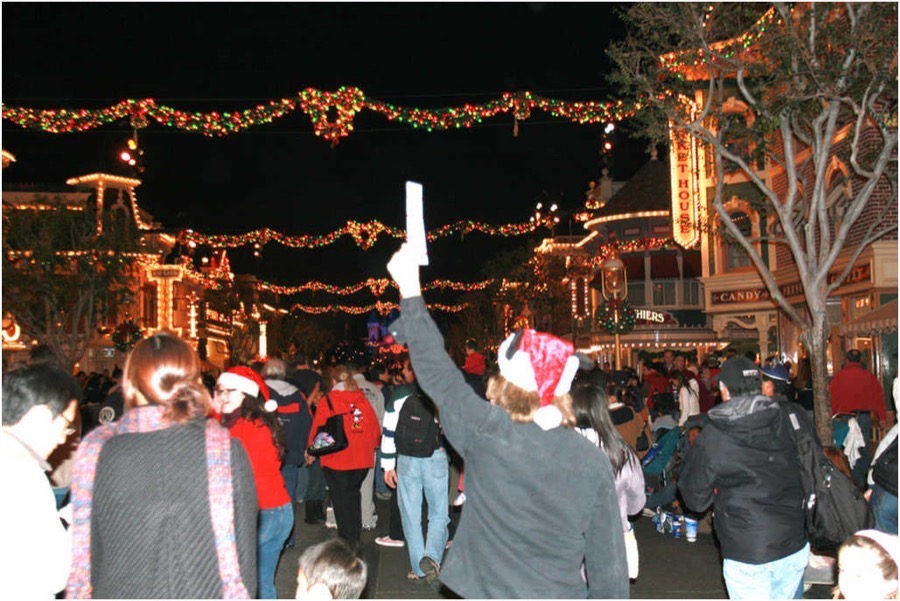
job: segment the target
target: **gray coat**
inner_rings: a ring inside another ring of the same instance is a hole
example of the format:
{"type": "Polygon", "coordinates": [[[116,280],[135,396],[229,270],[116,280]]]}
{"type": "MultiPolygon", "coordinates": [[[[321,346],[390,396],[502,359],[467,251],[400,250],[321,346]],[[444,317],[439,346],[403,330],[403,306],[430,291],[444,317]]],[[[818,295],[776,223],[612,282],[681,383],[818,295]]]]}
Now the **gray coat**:
{"type": "Polygon", "coordinates": [[[465,461],[467,499],[453,544],[442,565],[441,580],[454,592],[466,598],[628,598],[629,589],[623,533],[611,466],[602,451],[571,429],[556,428],[546,431],[533,423],[515,423],[504,409],[478,398],[444,349],[444,341],[420,296],[401,301],[401,317],[390,326],[396,338],[409,345],[411,362],[420,386],[438,405],[446,438],[465,461]],[[589,583],[585,584],[580,573],[583,561],[589,583]]]}

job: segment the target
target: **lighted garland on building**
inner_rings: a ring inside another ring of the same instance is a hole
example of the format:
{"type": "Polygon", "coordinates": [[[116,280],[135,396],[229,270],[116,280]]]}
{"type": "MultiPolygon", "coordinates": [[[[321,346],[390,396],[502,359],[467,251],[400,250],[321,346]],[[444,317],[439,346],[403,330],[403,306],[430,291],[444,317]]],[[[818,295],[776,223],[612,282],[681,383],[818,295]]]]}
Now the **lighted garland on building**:
{"type": "Polygon", "coordinates": [[[143,333],[140,327],[131,319],[127,319],[116,327],[112,333],[111,338],[116,349],[123,353],[127,353],[133,348],[135,344],[143,338],[143,333]]]}
{"type": "MultiPolygon", "coordinates": [[[[376,297],[382,296],[388,287],[398,288],[395,282],[387,278],[368,278],[364,281],[345,286],[334,285],[316,281],[312,281],[296,286],[282,286],[263,281],[257,284],[257,289],[288,295],[306,291],[322,292],[344,296],[350,295],[366,288],[376,297]]],[[[467,292],[485,290],[494,280],[486,280],[479,282],[465,283],[439,279],[422,285],[422,291],[437,289],[447,289],[467,292]]]]}
{"type": "Polygon", "coordinates": [[[595,313],[595,320],[598,326],[610,334],[626,334],[634,328],[636,315],[635,310],[631,306],[627,299],[611,299],[598,307],[595,313]],[[617,310],[619,313],[618,325],[616,322],[615,314],[617,310]]]}
{"type": "Polygon", "coordinates": [[[244,110],[231,112],[189,112],[158,104],[152,98],[124,100],[114,105],[99,109],[41,109],[2,106],[2,117],[24,128],[42,130],[49,133],[82,132],[127,119],[136,128],[146,127],[151,120],[161,125],[213,137],[226,136],[258,125],[267,124],[300,109],[310,118],[316,135],[335,145],[353,131],[353,119],[362,109],[379,113],[389,120],[427,131],[467,128],[501,114],[512,113],[516,122],[529,118],[532,110],[541,110],[556,118],[582,124],[593,124],[622,121],[641,107],[637,104],[627,106],[623,101],[599,102],[595,101],[573,102],[544,97],[527,92],[505,92],[498,98],[485,103],[433,109],[402,107],[367,97],[360,88],[343,86],[333,92],[306,88],[293,97],[272,100],[244,110]]]}
{"type": "MultiPolygon", "coordinates": [[[[339,312],[351,315],[361,315],[376,311],[382,315],[388,315],[391,311],[395,309],[399,310],[400,304],[391,302],[376,301],[376,303],[364,306],[329,305],[325,306],[312,306],[300,304],[294,304],[290,309],[291,312],[296,311],[314,315],[339,312]]],[[[455,305],[448,305],[436,303],[428,303],[427,306],[431,311],[439,311],[451,313],[456,313],[465,309],[469,305],[466,303],[455,305]]]]}
{"type": "Polygon", "coordinates": [[[591,267],[596,268],[600,268],[605,260],[610,257],[625,253],[638,252],[648,250],[657,250],[663,248],[676,246],[672,237],[666,237],[664,238],[643,238],[621,242],[613,242],[601,245],[597,248],[597,254],[591,258],[591,267]]]}
{"type": "MultiPolygon", "coordinates": [[[[332,244],[345,235],[351,236],[358,246],[365,251],[371,249],[382,234],[401,240],[406,238],[406,230],[386,225],[377,220],[365,222],[349,221],[344,227],[321,236],[306,234],[292,236],[267,228],[263,228],[240,234],[219,234],[211,235],[201,234],[192,230],[184,230],[178,234],[179,242],[213,246],[217,248],[233,248],[250,245],[257,245],[261,247],[270,242],[275,242],[290,248],[319,248],[332,244]]],[[[426,237],[430,241],[457,234],[464,235],[476,232],[491,236],[513,237],[530,233],[542,226],[550,227],[546,221],[498,225],[496,226],[469,220],[461,220],[427,232],[426,237]]]]}

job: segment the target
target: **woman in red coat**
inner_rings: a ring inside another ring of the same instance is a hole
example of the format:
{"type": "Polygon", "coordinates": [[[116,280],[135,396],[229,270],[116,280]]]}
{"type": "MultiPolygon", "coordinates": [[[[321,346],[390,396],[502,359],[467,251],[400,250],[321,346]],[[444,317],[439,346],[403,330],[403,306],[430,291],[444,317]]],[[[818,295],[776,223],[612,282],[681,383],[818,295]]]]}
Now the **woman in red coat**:
{"type": "Polygon", "coordinates": [[[293,508],[281,472],[282,456],[284,448],[278,423],[273,411],[277,408],[277,403],[269,399],[269,391],[261,376],[247,366],[236,366],[221,374],[214,389],[213,407],[221,416],[222,424],[229,429],[232,438],[240,440],[250,460],[254,474],[259,508],[258,551],[259,599],[277,599],[275,583],[276,568],[284,545],[293,528],[293,508]]]}
{"type": "MultiPolygon", "coordinates": [[[[332,390],[319,400],[311,429],[309,445],[313,443],[318,429],[334,414],[344,414],[344,427],[349,445],[344,450],[321,456],[320,460],[331,497],[339,536],[349,541],[356,542],[360,540],[361,529],[360,488],[368,470],[374,467],[374,451],[380,444],[381,426],[373,409],[346,366],[337,366],[331,370],[330,379],[332,385],[342,382],[344,390],[332,390]]],[[[307,454],[307,465],[315,459],[307,454]]]]}

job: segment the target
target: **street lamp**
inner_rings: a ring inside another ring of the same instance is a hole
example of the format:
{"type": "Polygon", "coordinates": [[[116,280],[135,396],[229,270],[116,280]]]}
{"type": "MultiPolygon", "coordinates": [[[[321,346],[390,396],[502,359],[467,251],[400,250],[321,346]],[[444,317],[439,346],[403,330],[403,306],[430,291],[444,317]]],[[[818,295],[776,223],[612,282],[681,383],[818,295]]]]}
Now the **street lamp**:
{"type": "Polygon", "coordinates": [[[620,370],[620,344],[619,325],[622,302],[627,297],[627,276],[624,263],[617,256],[613,255],[604,262],[601,268],[602,272],[601,287],[603,297],[608,302],[612,301],[615,330],[615,369],[620,370]]]}

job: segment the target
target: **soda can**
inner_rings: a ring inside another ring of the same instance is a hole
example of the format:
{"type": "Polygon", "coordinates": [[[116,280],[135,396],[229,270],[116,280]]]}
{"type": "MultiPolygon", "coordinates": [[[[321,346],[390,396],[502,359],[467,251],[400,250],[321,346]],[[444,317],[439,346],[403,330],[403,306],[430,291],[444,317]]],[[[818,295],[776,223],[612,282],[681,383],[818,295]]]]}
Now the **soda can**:
{"type": "Polygon", "coordinates": [[[674,538],[681,538],[683,530],[682,524],[683,524],[681,517],[675,514],[672,518],[672,534],[674,538]]]}

